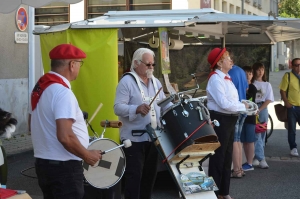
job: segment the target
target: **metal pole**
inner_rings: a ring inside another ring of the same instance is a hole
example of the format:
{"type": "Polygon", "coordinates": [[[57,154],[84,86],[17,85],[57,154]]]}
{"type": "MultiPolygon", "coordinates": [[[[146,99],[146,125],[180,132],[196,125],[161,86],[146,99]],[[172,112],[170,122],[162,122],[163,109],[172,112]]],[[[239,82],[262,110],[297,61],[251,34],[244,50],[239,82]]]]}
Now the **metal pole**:
{"type": "Polygon", "coordinates": [[[244,0],[241,0],[241,4],[242,12],[240,13],[245,14],[244,11],[244,0]]]}
{"type": "Polygon", "coordinates": [[[35,12],[34,7],[29,6],[29,16],[28,33],[29,41],[28,45],[29,55],[29,65],[28,84],[28,88],[29,96],[28,94],[29,103],[30,105],[30,102],[31,92],[34,86],[35,82],[35,39],[33,34],[34,26],[35,26],[34,22],[35,16],[35,12]]]}
{"type": "Polygon", "coordinates": [[[221,40],[222,48],[225,48],[225,37],[221,37],[220,40],[221,40]]]}

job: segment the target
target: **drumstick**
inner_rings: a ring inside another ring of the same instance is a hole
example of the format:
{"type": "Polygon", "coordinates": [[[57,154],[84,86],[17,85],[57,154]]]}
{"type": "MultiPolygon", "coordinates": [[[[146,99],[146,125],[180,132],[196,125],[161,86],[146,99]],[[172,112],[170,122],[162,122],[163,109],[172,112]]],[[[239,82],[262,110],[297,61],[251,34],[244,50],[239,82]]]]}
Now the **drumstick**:
{"type": "Polygon", "coordinates": [[[99,111],[103,105],[101,102],[99,105],[90,119],[87,124],[88,127],[88,123],[92,123],[91,122],[99,111]]]}
{"type": "Polygon", "coordinates": [[[155,99],[158,95],[159,93],[162,89],[162,87],[161,87],[156,94],[150,103],[149,106],[151,106],[155,99]]]}
{"type": "Polygon", "coordinates": [[[103,151],[102,150],[101,155],[103,155],[109,152],[122,147],[124,146],[126,148],[130,147],[131,146],[132,146],[131,140],[127,139],[123,141],[123,144],[118,146],[105,151],[103,151]]]}

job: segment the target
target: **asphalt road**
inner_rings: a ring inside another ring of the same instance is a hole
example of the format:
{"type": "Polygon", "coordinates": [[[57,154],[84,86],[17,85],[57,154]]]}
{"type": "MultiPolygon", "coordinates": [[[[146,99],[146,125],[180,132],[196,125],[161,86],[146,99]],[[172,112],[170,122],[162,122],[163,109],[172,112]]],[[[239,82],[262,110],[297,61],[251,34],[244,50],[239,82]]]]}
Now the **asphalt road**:
{"type": "MultiPolygon", "coordinates": [[[[274,123],[274,131],[265,148],[265,153],[270,169],[261,169],[257,168],[253,171],[247,172],[246,176],[241,179],[232,179],[231,182],[230,194],[236,199],[300,199],[300,158],[290,157],[287,139],[287,133],[284,127],[283,123],[278,122],[274,112],[273,105],[279,102],[274,102],[268,106],[269,112],[273,119],[274,123]]],[[[33,151],[28,151],[18,154],[12,155],[8,157],[8,180],[7,187],[11,189],[26,190],[29,195],[34,199],[42,199],[42,193],[35,178],[31,178],[36,176],[34,169],[31,169],[34,165],[33,151]],[[21,170],[26,175],[30,176],[30,178],[21,174],[21,170]]],[[[179,198],[178,190],[173,180],[167,171],[163,171],[158,173],[156,182],[153,193],[153,199],[174,199],[179,198]]],[[[279,71],[270,73],[270,82],[272,85],[276,101],[280,100],[278,86],[282,76],[286,71],[279,71]]],[[[299,145],[300,143],[299,126],[296,140],[299,145]]]]}
{"type": "MultiPolygon", "coordinates": [[[[267,161],[270,167],[269,169],[261,169],[257,168],[253,171],[249,171],[246,176],[241,179],[231,179],[231,194],[236,199],[271,199],[276,198],[299,199],[300,181],[300,162],[299,158],[291,158],[289,155],[289,150],[287,142],[286,133],[285,129],[275,129],[266,147],[265,152],[268,159],[267,161]]],[[[8,157],[8,180],[7,187],[13,189],[26,190],[29,195],[34,199],[42,199],[42,193],[37,184],[37,179],[31,178],[36,176],[34,169],[31,169],[34,165],[33,151],[26,152],[14,155],[8,157]],[[25,175],[31,176],[29,177],[21,174],[22,170],[25,175]]],[[[170,175],[167,171],[158,172],[158,174],[153,194],[153,199],[167,199],[178,198],[178,190],[170,175]]],[[[297,134],[297,140],[300,141],[300,136],[297,134]]]]}

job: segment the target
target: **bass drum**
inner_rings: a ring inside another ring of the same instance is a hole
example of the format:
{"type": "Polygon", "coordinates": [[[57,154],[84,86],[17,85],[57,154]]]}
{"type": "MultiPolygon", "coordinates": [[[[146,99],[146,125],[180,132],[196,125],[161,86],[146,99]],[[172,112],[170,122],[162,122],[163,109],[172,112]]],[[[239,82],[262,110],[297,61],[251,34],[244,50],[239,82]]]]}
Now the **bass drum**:
{"type": "MultiPolygon", "coordinates": [[[[107,153],[103,155],[97,166],[91,166],[83,162],[84,175],[87,182],[94,187],[102,189],[106,189],[111,187],[118,183],[122,177],[125,171],[126,162],[125,158],[125,154],[121,147],[107,153]]],[[[113,140],[102,138],[104,139],[96,139],[90,143],[88,149],[91,150],[98,150],[105,151],[113,148],[119,146],[116,142],[112,141],[113,140]]]]}
{"type": "Polygon", "coordinates": [[[188,146],[193,144],[197,144],[217,142],[218,138],[210,122],[210,116],[208,111],[201,102],[197,99],[192,98],[183,103],[181,102],[175,104],[167,109],[163,114],[161,118],[161,122],[164,126],[164,130],[167,132],[169,141],[175,146],[182,145],[177,149],[176,154],[182,150],[188,146]],[[194,132],[196,131],[190,138],[183,143],[182,142],[194,132]],[[205,124],[200,128],[199,128],[204,122],[205,124]],[[206,120],[209,123],[205,123],[206,120]]]}

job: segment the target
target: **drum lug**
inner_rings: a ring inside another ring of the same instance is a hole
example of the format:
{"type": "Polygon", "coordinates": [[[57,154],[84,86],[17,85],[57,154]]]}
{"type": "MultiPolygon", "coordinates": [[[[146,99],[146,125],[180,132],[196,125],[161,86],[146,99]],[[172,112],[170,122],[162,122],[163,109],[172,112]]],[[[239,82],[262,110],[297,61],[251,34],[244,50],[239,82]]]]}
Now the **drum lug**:
{"type": "Polygon", "coordinates": [[[166,125],[166,123],[164,119],[161,120],[161,121],[164,126],[166,125]]]}
{"type": "Polygon", "coordinates": [[[186,139],[188,136],[188,135],[185,131],[184,135],[186,139]]]}
{"type": "Polygon", "coordinates": [[[189,112],[185,110],[182,104],[181,105],[181,106],[183,110],[182,114],[183,114],[184,117],[188,117],[189,116],[189,112]]]}
{"type": "Polygon", "coordinates": [[[177,113],[174,109],[173,112],[174,116],[177,116],[177,113]]]}
{"type": "Polygon", "coordinates": [[[182,113],[184,117],[189,117],[189,112],[185,110],[184,109],[182,113]]]}
{"type": "Polygon", "coordinates": [[[192,104],[193,103],[189,103],[189,106],[192,111],[194,108],[192,104]]]}
{"type": "Polygon", "coordinates": [[[199,111],[199,116],[201,122],[203,119],[202,110],[201,112],[201,107],[197,106],[196,109],[197,110],[199,111]]]}

